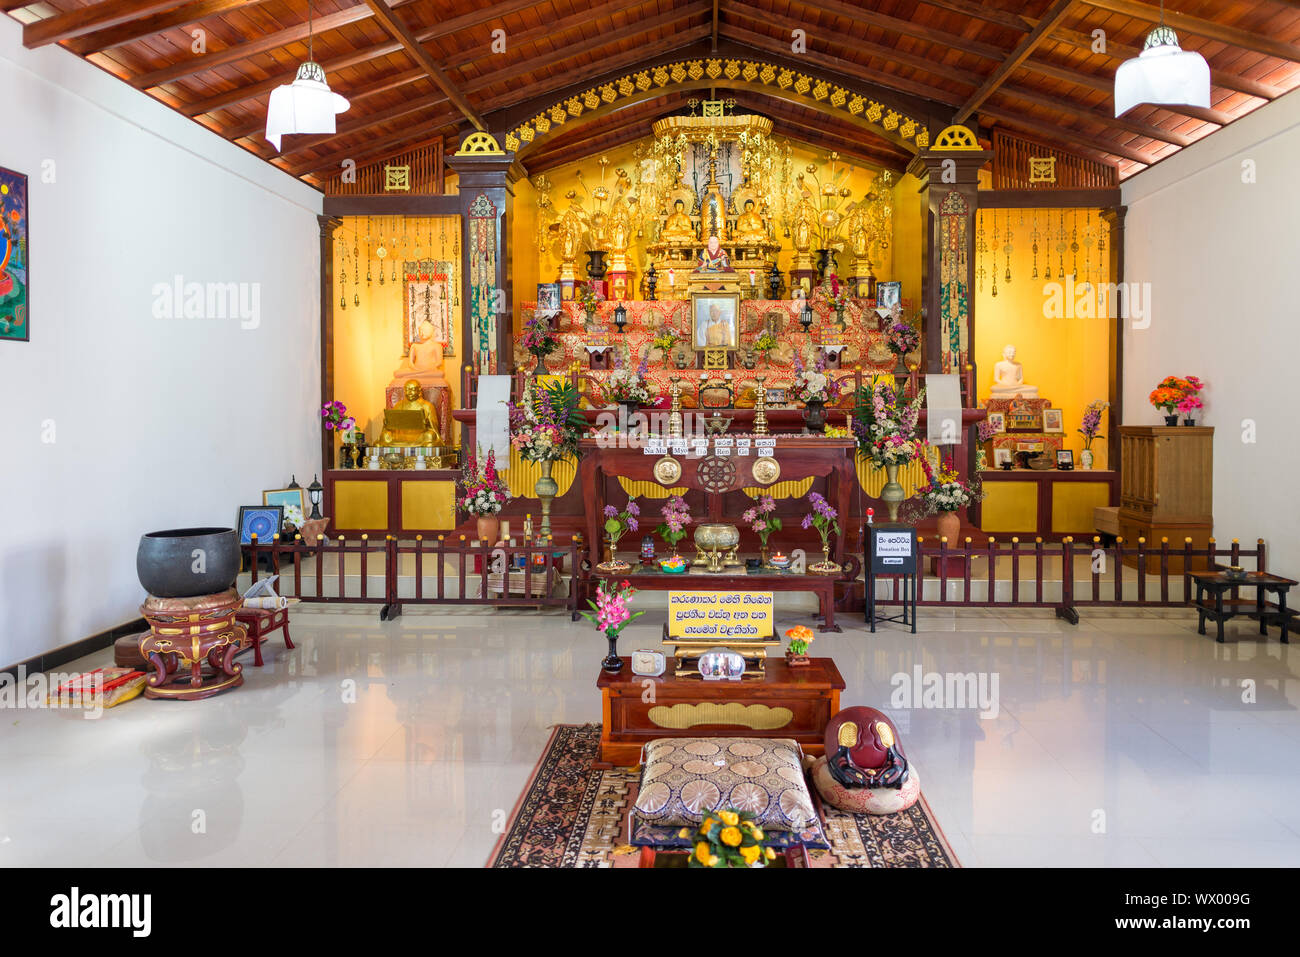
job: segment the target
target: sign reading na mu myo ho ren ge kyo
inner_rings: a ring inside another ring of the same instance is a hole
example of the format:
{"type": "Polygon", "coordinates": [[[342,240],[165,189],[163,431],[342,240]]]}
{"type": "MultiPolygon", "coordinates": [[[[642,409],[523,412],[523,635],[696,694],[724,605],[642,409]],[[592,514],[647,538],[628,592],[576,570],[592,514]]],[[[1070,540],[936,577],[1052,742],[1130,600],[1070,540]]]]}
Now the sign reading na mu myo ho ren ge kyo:
{"type": "Polygon", "coordinates": [[[668,633],[670,637],[689,639],[711,639],[715,638],[754,639],[767,638],[773,634],[773,592],[669,592],[668,633]]]}

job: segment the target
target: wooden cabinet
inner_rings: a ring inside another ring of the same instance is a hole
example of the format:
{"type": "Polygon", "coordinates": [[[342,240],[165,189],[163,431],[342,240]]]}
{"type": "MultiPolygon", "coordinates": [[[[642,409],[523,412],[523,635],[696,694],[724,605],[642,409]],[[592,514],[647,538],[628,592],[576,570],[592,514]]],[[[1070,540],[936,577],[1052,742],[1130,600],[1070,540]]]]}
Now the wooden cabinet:
{"type": "MultiPolygon", "coordinates": [[[[1213,532],[1213,427],[1194,427],[1121,426],[1119,430],[1121,449],[1121,476],[1119,530],[1126,544],[1136,545],[1138,537],[1146,538],[1147,549],[1158,554],[1147,558],[1147,571],[1158,572],[1161,538],[1167,538],[1171,550],[1181,551],[1186,538],[1190,537],[1195,546],[1204,548],[1213,532]]],[[[1182,558],[1170,564],[1170,571],[1183,572],[1182,558]]],[[[1136,564],[1135,556],[1125,562],[1136,564]]]]}

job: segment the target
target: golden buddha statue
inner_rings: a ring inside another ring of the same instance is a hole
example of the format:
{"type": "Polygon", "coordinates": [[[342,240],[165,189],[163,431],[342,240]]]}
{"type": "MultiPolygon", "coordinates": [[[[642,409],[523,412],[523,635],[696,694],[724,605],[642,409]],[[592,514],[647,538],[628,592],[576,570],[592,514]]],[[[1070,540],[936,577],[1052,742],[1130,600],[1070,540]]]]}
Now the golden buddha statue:
{"type": "Polygon", "coordinates": [[[422,387],[434,386],[446,388],[448,384],[443,369],[443,346],[436,340],[433,323],[427,319],[420,323],[418,329],[419,339],[411,344],[409,353],[394,372],[393,386],[403,380],[414,380],[422,387]]]}
{"type": "Polygon", "coordinates": [[[745,201],[743,211],[736,221],[735,234],[735,240],[738,245],[747,246],[763,245],[769,243],[769,236],[766,224],[762,218],[754,209],[754,201],[750,199],[745,201]]]}
{"type": "Polygon", "coordinates": [[[403,388],[404,399],[397,402],[391,409],[385,410],[384,426],[378,445],[382,447],[429,447],[442,444],[436,424],[436,412],[432,403],[422,397],[420,383],[414,379],[408,379],[403,388]],[[418,419],[413,413],[419,413],[418,419]]]}
{"type": "Polygon", "coordinates": [[[621,253],[625,254],[631,242],[631,216],[626,202],[619,200],[615,205],[609,216],[607,227],[609,238],[609,247],[612,253],[617,254],[621,253]]]}
{"type": "Polygon", "coordinates": [[[668,216],[660,233],[660,240],[665,243],[673,245],[694,245],[697,239],[694,227],[684,208],[684,201],[678,198],[674,203],[674,212],[668,216]]]}

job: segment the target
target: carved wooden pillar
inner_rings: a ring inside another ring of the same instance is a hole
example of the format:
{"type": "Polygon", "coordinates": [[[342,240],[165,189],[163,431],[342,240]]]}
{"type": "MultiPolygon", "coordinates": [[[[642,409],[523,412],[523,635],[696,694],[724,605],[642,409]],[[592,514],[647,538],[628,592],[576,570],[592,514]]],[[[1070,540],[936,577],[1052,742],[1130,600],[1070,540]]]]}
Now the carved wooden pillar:
{"type": "MultiPolygon", "coordinates": [[[[1120,293],[1116,304],[1116,315],[1112,323],[1108,370],[1108,408],[1106,421],[1107,469],[1115,471],[1120,470],[1121,448],[1119,437],[1119,427],[1122,423],[1123,397],[1123,350],[1127,308],[1126,293],[1120,293]]],[[[1108,207],[1100,212],[1100,219],[1108,226],[1108,281],[1120,289],[1124,288],[1124,225],[1127,206],[1108,207]]]]}
{"type": "MultiPolygon", "coordinates": [[[[923,201],[927,212],[926,247],[922,277],[922,300],[924,312],[923,366],[926,372],[964,372],[964,363],[973,365],[974,327],[974,303],[973,298],[975,217],[978,210],[978,172],[992,158],[992,153],[981,149],[973,133],[963,126],[950,126],[937,136],[931,149],[916,156],[908,170],[922,182],[923,201]]],[[[967,400],[974,406],[973,395],[967,400]]]]}
{"type": "MultiPolygon", "coordinates": [[[[334,398],[334,342],[333,335],[334,309],[333,305],[334,275],[333,250],[334,234],[343,220],[321,214],[318,218],[320,241],[320,277],[321,401],[321,406],[334,398]]],[[[321,426],[321,475],[332,466],[333,444],[332,433],[321,426]]],[[[323,502],[327,509],[331,503],[323,502]]],[[[327,510],[324,514],[333,514],[327,510]]]]}
{"type": "Polygon", "coordinates": [[[458,152],[448,159],[448,165],[457,175],[461,203],[462,291],[461,338],[463,363],[473,366],[475,374],[503,374],[513,371],[513,305],[510,237],[514,185],[520,174],[512,153],[504,153],[489,134],[479,132],[468,135],[458,152]]]}

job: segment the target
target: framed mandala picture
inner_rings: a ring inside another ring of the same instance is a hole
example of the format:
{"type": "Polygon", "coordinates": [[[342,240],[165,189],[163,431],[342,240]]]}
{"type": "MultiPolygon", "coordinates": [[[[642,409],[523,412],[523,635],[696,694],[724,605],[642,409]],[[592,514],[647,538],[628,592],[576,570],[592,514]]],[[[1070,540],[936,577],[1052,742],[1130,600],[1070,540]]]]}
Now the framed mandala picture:
{"type": "Polygon", "coordinates": [[[269,545],[274,535],[279,533],[283,524],[284,505],[264,505],[260,506],[241,506],[239,510],[238,527],[240,544],[251,544],[252,536],[256,534],[259,544],[269,545]]]}
{"type": "Polygon", "coordinates": [[[29,316],[28,180],[26,175],[0,167],[0,340],[30,341],[29,316]]]}

